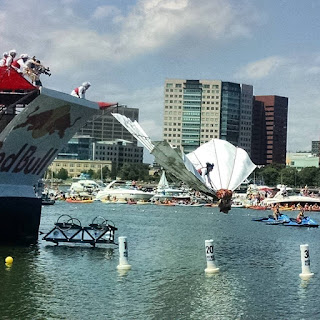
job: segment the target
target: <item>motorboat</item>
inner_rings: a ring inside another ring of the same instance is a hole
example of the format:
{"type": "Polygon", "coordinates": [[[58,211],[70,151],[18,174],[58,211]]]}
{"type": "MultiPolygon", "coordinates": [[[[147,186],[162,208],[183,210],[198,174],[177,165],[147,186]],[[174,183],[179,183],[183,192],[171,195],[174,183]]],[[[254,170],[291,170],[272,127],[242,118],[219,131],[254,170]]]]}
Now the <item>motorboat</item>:
{"type": "Polygon", "coordinates": [[[111,182],[104,188],[97,193],[95,199],[100,201],[105,200],[110,200],[115,202],[119,201],[123,201],[127,204],[127,201],[137,200],[149,201],[153,197],[154,193],[141,190],[141,189],[136,186],[123,181],[115,180],[111,182]]]}
{"type": "Polygon", "coordinates": [[[276,193],[274,197],[268,197],[264,199],[261,203],[263,205],[267,206],[271,206],[277,204],[278,204],[284,208],[287,204],[288,206],[286,207],[290,207],[294,206],[296,208],[300,206],[311,205],[320,205],[320,197],[314,197],[302,195],[298,195],[294,193],[293,189],[282,185],[277,187],[281,190],[276,193]]]}
{"type": "Polygon", "coordinates": [[[93,180],[85,179],[83,180],[79,180],[75,182],[72,183],[70,187],[70,192],[71,194],[74,193],[76,194],[82,192],[86,192],[89,194],[95,194],[100,190],[101,186],[93,180]]]}
{"type": "Polygon", "coordinates": [[[233,199],[231,205],[232,208],[244,208],[245,206],[243,202],[241,200],[237,199],[233,199]]]}
{"type": "Polygon", "coordinates": [[[55,199],[51,197],[50,196],[48,193],[43,192],[42,195],[41,200],[41,204],[44,205],[54,205],[55,203],[55,199]]]}
{"type": "Polygon", "coordinates": [[[158,203],[163,203],[167,201],[173,202],[171,201],[173,201],[178,203],[179,201],[183,202],[184,201],[191,202],[192,198],[189,192],[186,190],[178,188],[174,188],[170,187],[165,174],[165,171],[163,170],[161,177],[157,186],[156,192],[150,200],[153,202],[158,203]]]}

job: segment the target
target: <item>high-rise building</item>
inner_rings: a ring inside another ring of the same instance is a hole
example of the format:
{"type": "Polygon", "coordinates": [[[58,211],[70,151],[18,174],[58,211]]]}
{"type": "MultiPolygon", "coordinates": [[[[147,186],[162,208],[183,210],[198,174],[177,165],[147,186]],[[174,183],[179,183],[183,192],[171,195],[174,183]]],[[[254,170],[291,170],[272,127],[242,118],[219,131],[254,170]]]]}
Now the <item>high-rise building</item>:
{"type": "Polygon", "coordinates": [[[163,139],[169,142],[174,147],[182,147],[186,154],[196,149],[199,145],[209,141],[214,138],[220,138],[229,141],[235,145],[244,148],[250,155],[251,147],[251,129],[252,101],[253,87],[248,85],[242,85],[230,82],[223,82],[219,80],[194,80],[166,79],[165,84],[164,124],[163,139]]]}
{"type": "Polygon", "coordinates": [[[287,129],[288,107],[288,98],[274,95],[269,95],[265,96],[254,96],[253,115],[252,149],[251,158],[254,163],[258,165],[262,165],[274,163],[281,164],[286,164],[287,138],[287,129]]]}
{"type": "Polygon", "coordinates": [[[105,161],[110,160],[114,164],[118,166],[122,165],[125,163],[143,163],[143,147],[140,147],[132,143],[132,142],[120,139],[116,139],[115,141],[102,141],[93,143],[93,160],[101,160],[105,161]]]}
{"type": "Polygon", "coordinates": [[[312,154],[313,154],[317,156],[320,156],[320,141],[312,141],[312,152],[311,150],[312,154]]]}
{"type": "Polygon", "coordinates": [[[63,148],[57,156],[57,159],[68,159],[87,160],[92,159],[92,143],[93,143],[95,139],[88,135],[86,136],[81,136],[75,135],[69,140],[67,145],[63,148]]]}
{"type": "MultiPolygon", "coordinates": [[[[95,116],[87,122],[85,126],[80,129],[77,133],[77,135],[88,135],[94,138],[98,141],[113,141],[117,139],[121,139],[125,140],[130,141],[137,146],[137,140],[125,128],[121,125],[119,121],[112,116],[109,111],[107,112],[102,110],[100,114],[95,116]]],[[[139,119],[139,108],[131,108],[124,106],[120,106],[116,108],[115,107],[114,112],[124,115],[133,121],[135,120],[138,121],[139,119]]]]}

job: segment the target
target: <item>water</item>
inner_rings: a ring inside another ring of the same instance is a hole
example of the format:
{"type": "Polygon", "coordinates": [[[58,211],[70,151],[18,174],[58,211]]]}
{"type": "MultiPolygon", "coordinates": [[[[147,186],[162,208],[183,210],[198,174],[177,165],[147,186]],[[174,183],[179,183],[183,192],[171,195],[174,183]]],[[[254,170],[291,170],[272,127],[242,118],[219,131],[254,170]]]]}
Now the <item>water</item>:
{"type": "MultiPolygon", "coordinates": [[[[219,213],[217,208],[197,208],[142,205],[119,205],[101,203],[85,204],[73,204],[58,202],[53,206],[43,207],[40,231],[48,232],[59,216],[64,213],[80,219],[83,225],[88,225],[95,216],[101,215],[113,221],[118,229],[116,237],[127,236],[129,248],[129,262],[133,268],[126,274],[119,274],[116,267],[119,261],[118,249],[113,250],[102,244],[95,248],[88,245],[78,246],[61,245],[57,246],[39,239],[38,245],[29,247],[0,247],[0,257],[13,256],[14,261],[10,269],[3,264],[0,270],[0,319],[176,319],[319,319],[320,309],[318,294],[320,287],[320,251],[319,247],[320,229],[309,229],[266,225],[260,222],[252,222],[252,218],[262,216],[269,212],[233,208],[228,215],[219,213]],[[311,260],[311,270],[316,275],[307,282],[301,280],[300,244],[309,243],[311,260]],[[220,273],[210,276],[205,274],[206,263],[204,243],[206,239],[214,239],[216,264],[220,269],[220,273]]],[[[313,212],[312,217],[319,222],[320,216],[313,212]]]]}

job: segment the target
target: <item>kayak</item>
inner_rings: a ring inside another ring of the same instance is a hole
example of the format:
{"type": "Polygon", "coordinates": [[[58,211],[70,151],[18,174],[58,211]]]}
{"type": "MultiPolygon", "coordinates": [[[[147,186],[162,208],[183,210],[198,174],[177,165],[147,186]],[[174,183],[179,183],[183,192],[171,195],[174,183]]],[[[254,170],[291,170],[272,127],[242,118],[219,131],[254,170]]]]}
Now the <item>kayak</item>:
{"type": "Polygon", "coordinates": [[[95,200],[89,199],[77,200],[69,199],[64,200],[69,203],[93,203],[94,201],[95,200]]]}

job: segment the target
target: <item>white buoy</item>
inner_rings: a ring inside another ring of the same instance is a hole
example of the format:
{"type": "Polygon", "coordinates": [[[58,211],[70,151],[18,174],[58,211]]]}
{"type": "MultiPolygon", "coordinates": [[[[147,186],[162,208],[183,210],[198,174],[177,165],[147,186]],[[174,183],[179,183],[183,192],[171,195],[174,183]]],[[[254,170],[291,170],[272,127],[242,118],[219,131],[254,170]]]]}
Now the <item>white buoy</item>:
{"type": "Polygon", "coordinates": [[[206,253],[207,267],[205,270],[206,273],[217,273],[219,270],[219,268],[217,268],[214,262],[215,261],[214,252],[213,240],[212,239],[210,240],[205,240],[205,247],[206,253]]]}
{"type": "Polygon", "coordinates": [[[131,265],[128,262],[128,250],[127,237],[120,237],[118,238],[119,244],[119,264],[117,267],[118,270],[129,270],[131,269],[131,265]]]}
{"type": "Polygon", "coordinates": [[[302,271],[299,275],[302,280],[307,280],[315,274],[310,272],[310,262],[309,245],[307,244],[303,244],[305,245],[300,245],[301,259],[302,271]]]}

